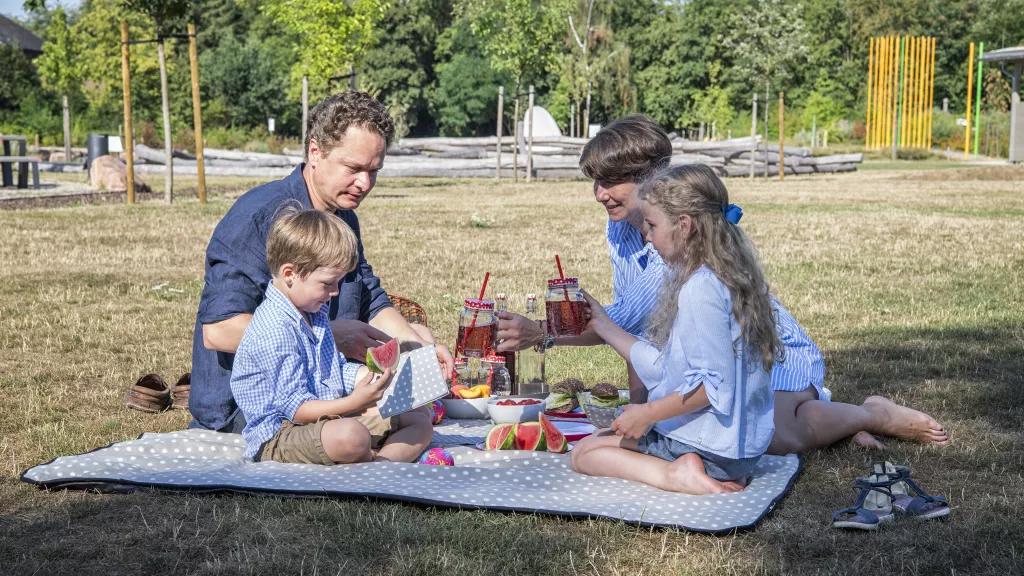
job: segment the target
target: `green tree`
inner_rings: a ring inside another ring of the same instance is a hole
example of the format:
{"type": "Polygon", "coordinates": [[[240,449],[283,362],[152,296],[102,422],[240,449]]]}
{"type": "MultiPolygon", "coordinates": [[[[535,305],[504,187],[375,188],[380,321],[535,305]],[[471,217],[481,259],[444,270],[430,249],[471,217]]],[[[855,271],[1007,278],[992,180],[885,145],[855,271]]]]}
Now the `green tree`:
{"type": "Polygon", "coordinates": [[[511,79],[507,73],[497,71],[492,67],[490,58],[482,55],[478,39],[471,33],[469,23],[464,19],[458,19],[439,36],[435,55],[437,82],[431,106],[441,135],[449,136],[462,136],[494,134],[497,120],[497,87],[508,83],[511,79]]]}
{"type": "Polygon", "coordinates": [[[79,90],[81,79],[76,59],[76,49],[69,25],[67,15],[62,6],[58,5],[54,11],[47,32],[47,38],[43,45],[43,53],[36,62],[43,84],[59,93],[62,99],[65,161],[71,161],[71,133],[69,95],[79,90]]]}
{"type": "Polygon", "coordinates": [[[734,34],[726,40],[725,44],[735,51],[737,68],[765,87],[764,115],[765,123],[765,141],[768,136],[767,128],[770,97],[770,87],[773,81],[781,83],[793,73],[795,67],[806,59],[808,51],[808,37],[801,11],[801,5],[789,3],[782,0],[758,0],[749,9],[733,15],[734,34]]]}
{"type": "Polygon", "coordinates": [[[709,84],[707,88],[694,94],[689,108],[683,117],[683,124],[689,125],[702,123],[707,126],[706,134],[710,136],[712,124],[716,123],[723,128],[732,122],[735,112],[730,102],[731,96],[730,90],[722,86],[719,82],[722,66],[720,62],[711,62],[708,67],[709,84]]]}
{"type": "Polygon", "coordinates": [[[305,75],[310,79],[310,91],[325,97],[329,90],[330,80],[351,67],[359,66],[366,51],[372,44],[375,25],[384,15],[385,3],[381,0],[354,0],[343,2],[332,0],[268,0],[260,7],[274,21],[293,32],[299,40],[297,63],[293,69],[293,78],[298,79],[305,75]]]}

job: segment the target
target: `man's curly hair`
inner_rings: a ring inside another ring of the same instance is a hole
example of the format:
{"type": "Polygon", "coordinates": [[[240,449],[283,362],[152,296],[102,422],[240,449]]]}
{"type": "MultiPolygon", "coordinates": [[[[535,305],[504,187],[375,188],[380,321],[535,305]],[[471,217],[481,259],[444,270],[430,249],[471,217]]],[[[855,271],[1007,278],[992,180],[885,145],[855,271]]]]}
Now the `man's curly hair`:
{"type": "Polygon", "coordinates": [[[357,126],[376,133],[385,139],[387,147],[391,144],[395,134],[394,123],[385,107],[367,92],[348,91],[332,95],[315,106],[310,112],[307,123],[307,134],[305,143],[305,152],[308,160],[309,142],[315,138],[324,155],[329,154],[332,149],[338,146],[349,126],[357,126]]]}

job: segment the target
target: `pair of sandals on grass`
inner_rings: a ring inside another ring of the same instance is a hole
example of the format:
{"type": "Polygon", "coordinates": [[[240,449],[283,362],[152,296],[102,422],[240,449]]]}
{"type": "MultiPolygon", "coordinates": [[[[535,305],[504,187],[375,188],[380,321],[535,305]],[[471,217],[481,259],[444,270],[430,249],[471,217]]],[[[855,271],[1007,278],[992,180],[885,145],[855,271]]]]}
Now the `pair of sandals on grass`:
{"type": "Polygon", "coordinates": [[[854,489],[861,491],[854,506],[837,511],[833,516],[832,527],[867,530],[876,530],[881,524],[894,521],[896,512],[918,520],[927,520],[947,517],[950,513],[948,501],[942,497],[929,495],[923,491],[913,479],[910,467],[894,465],[890,462],[875,462],[872,467],[871,477],[855,479],[854,489]]]}
{"type": "Polygon", "coordinates": [[[168,409],[187,410],[190,390],[190,373],[183,374],[173,386],[168,386],[165,380],[158,374],[152,373],[144,375],[126,391],[125,400],[127,407],[144,412],[153,413],[163,412],[168,409]]]}

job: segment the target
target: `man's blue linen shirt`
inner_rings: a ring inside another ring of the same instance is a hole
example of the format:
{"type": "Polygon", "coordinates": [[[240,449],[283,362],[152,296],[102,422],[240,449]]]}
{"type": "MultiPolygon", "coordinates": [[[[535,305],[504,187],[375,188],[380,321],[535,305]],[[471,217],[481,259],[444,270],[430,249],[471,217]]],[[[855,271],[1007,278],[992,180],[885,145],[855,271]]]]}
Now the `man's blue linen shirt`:
{"type": "MultiPolygon", "coordinates": [[[[240,433],[246,424],[229,387],[234,354],[208,350],[203,345],[202,325],[222,321],[241,314],[252,314],[263,300],[271,275],[266,263],[266,240],[271,225],[280,206],[291,200],[306,210],[312,206],[302,172],[303,164],[287,177],[252,189],[238,199],[217,226],[207,248],[205,267],[205,281],[194,330],[191,386],[189,408],[193,418],[190,427],[240,433]]],[[[364,255],[361,238],[358,245],[358,266],[340,281],[339,294],[329,302],[329,319],[355,319],[367,322],[381,310],[392,305],[364,255]]],[[[360,233],[358,218],[353,211],[337,211],[336,215],[348,224],[359,239],[360,233]]]]}

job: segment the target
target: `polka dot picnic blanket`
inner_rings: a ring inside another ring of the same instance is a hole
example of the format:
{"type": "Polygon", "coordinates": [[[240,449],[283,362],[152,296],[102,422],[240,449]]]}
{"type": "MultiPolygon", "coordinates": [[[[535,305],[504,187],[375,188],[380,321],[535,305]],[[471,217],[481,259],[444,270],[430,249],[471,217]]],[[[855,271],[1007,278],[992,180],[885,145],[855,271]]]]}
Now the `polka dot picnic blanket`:
{"type": "Polygon", "coordinates": [[[146,488],[173,491],[250,493],[303,497],[369,497],[459,509],[486,509],[585,518],[604,518],[642,526],[673,527],[702,532],[723,533],[752,527],[772,509],[790,488],[801,466],[797,456],[763,456],[747,489],[736,494],[693,496],[666,492],[639,483],[609,478],[590,477],[572,472],[568,455],[523,451],[486,451],[475,449],[491,426],[487,421],[446,420],[436,427],[433,446],[447,446],[456,466],[430,466],[418,464],[378,463],[330,466],[252,462],[244,457],[245,443],[240,435],[191,430],[166,433],[147,433],[135,440],[116,443],[81,455],[61,457],[23,472],[22,480],[49,489],[76,489],[120,492],[146,488]]]}

